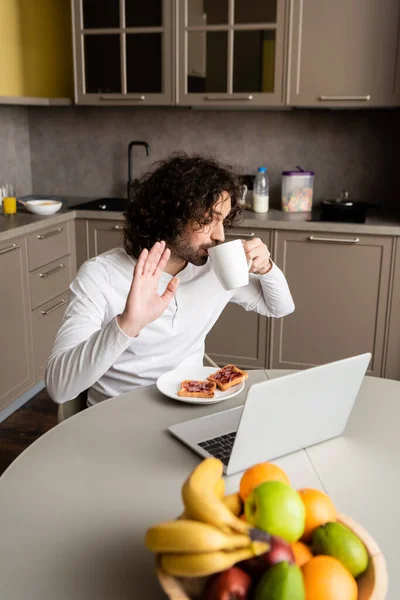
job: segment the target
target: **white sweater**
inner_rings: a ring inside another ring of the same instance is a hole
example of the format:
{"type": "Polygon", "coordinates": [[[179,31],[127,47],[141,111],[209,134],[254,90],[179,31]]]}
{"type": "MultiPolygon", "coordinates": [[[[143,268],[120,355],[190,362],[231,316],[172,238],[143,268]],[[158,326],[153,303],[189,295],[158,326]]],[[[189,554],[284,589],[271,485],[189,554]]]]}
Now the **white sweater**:
{"type": "MultiPolygon", "coordinates": [[[[189,264],[178,274],[180,285],[172,301],[162,316],[142,329],[138,337],[130,338],[119,327],[116,317],[123,312],[130,287],[136,262],[121,248],[115,248],[84,263],[70,286],[70,296],[65,315],[46,366],[45,381],[49,394],[56,403],[63,403],[75,397],[89,387],[88,404],[94,404],[106,398],[119,395],[139,387],[153,385],[161,374],[182,365],[202,365],[205,348],[205,338],[229,301],[237,303],[247,310],[252,310],[269,317],[282,317],[294,311],[294,304],[284,275],[276,265],[264,276],[250,275],[250,282],[247,286],[228,292],[223,289],[209,263],[200,267],[189,264]]],[[[162,294],[172,276],[163,271],[157,289],[162,294]]]]}

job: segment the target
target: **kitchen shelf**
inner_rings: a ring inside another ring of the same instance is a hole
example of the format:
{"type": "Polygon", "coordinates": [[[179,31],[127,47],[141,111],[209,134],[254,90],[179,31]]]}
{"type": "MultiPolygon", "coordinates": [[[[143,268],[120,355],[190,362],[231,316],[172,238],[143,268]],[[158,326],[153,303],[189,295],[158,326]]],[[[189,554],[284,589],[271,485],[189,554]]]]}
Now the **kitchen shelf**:
{"type": "Polygon", "coordinates": [[[0,105],[20,105],[43,106],[64,106],[71,105],[74,101],[70,98],[51,98],[39,97],[17,96],[0,96],[0,105]]]}

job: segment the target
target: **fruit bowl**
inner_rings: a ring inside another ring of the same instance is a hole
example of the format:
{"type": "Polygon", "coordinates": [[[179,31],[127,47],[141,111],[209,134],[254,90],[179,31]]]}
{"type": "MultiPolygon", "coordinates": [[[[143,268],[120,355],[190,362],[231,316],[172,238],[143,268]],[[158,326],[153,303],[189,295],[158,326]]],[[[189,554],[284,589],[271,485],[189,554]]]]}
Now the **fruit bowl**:
{"type": "MultiPolygon", "coordinates": [[[[361,526],[346,515],[338,514],[338,521],[351,529],[364,543],[366,547],[370,558],[367,570],[357,579],[358,589],[358,600],[385,600],[388,586],[388,576],[386,564],[384,557],[379,547],[376,542],[368,532],[364,530],[361,526]]],[[[178,578],[170,576],[164,573],[156,562],[156,574],[161,587],[166,595],[171,600],[194,600],[200,597],[204,585],[207,578],[178,578]]]]}

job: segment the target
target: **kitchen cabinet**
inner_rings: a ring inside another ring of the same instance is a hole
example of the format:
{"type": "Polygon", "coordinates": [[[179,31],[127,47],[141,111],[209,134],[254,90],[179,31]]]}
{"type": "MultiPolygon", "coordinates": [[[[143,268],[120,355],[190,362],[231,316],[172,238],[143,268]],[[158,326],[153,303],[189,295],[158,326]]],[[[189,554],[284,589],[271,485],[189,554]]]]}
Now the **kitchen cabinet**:
{"type": "Polygon", "coordinates": [[[400,3],[396,0],[337,0],[333,2],[329,0],[301,0],[292,3],[291,28],[291,50],[289,56],[289,89],[288,104],[292,106],[323,107],[374,107],[400,105],[399,83],[396,79],[399,75],[399,47],[400,3]]]}
{"type": "Polygon", "coordinates": [[[28,389],[35,384],[33,357],[32,335],[30,317],[28,279],[27,247],[25,238],[21,237],[4,242],[0,242],[0,276],[1,280],[0,293],[0,328],[3,347],[2,348],[0,363],[0,410],[28,389]]]}
{"type": "Polygon", "coordinates": [[[284,318],[271,322],[271,343],[272,353],[269,367],[274,368],[302,369],[369,351],[373,354],[368,373],[377,376],[383,375],[383,360],[391,259],[393,239],[389,237],[306,232],[275,231],[275,260],[287,277],[296,307],[294,313],[284,318]]]}
{"type": "Polygon", "coordinates": [[[59,328],[63,317],[68,299],[68,293],[66,290],[65,293],[61,294],[32,312],[32,326],[34,346],[34,354],[35,376],[36,381],[43,380],[46,362],[50,354],[59,328]]]}
{"type": "Polygon", "coordinates": [[[284,77],[285,49],[287,41],[286,21],[287,17],[287,2],[283,0],[221,0],[217,2],[213,0],[177,0],[179,12],[177,22],[176,49],[178,60],[177,103],[185,105],[250,107],[257,106],[280,106],[284,104],[284,77]]]}
{"type": "Polygon", "coordinates": [[[172,55],[173,33],[172,20],[173,0],[121,0],[117,2],[109,0],[72,0],[73,16],[73,39],[75,58],[75,79],[76,83],[75,100],[77,104],[118,105],[172,105],[172,55]]]}
{"type": "Polygon", "coordinates": [[[81,219],[77,219],[75,223],[75,229],[77,244],[77,267],[78,269],[86,260],[116,247],[123,245],[123,233],[124,221],[120,220],[81,219]]]}
{"type": "Polygon", "coordinates": [[[88,244],[89,258],[96,256],[111,249],[122,245],[123,241],[123,231],[124,223],[123,221],[101,220],[90,220],[88,223],[88,244]]]}
{"type": "MultiPolygon", "coordinates": [[[[206,352],[218,365],[232,363],[242,368],[265,368],[267,361],[267,343],[269,328],[269,319],[252,311],[245,311],[241,306],[229,302],[206,339],[206,352]]],[[[235,229],[225,234],[228,241],[234,239],[245,239],[259,236],[270,249],[272,235],[270,231],[262,230],[248,231],[244,229],[235,229]]]]}
{"type": "Polygon", "coordinates": [[[54,341],[62,320],[68,300],[69,286],[76,273],[75,227],[72,220],[55,226],[45,227],[27,236],[29,274],[28,275],[30,302],[30,318],[33,336],[33,351],[35,375],[35,384],[43,379],[46,361],[50,354],[54,341]]]}
{"type": "Polygon", "coordinates": [[[395,238],[395,256],[392,282],[393,282],[391,298],[389,310],[388,327],[388,334],[386,358],[385,373],[384,375],[386,378],[400,380],[400,238],[395,238]]]}
{"type": "Polygon", "coordinates": [[[68,287],[76,273],[75,250],[75,229],[72,220],[39,229],[32,233],[0,243],[0,276],[2,284],[0,288],[0,330],[2,334],[3,346],[0,363],[0,410],[9,405],[21,395],[43,379],[45,364],[50,353],[68,301],[68,287]]]}

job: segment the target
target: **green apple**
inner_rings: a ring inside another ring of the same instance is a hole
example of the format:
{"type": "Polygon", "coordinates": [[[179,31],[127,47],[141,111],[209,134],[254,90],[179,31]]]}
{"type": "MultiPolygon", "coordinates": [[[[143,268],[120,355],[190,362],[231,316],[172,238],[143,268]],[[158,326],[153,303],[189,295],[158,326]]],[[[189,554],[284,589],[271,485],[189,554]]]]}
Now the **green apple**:
{"type": "Polygon", "coordinates": [[[245,515],[248,523],[273,535],[281,537],[290,543],[297,541],[303,534],[305,526],[305,507],[297,491],[287,484],[279,481],[268,481],[262,483],[253,490],[245,503],[245,515]]]}

